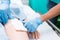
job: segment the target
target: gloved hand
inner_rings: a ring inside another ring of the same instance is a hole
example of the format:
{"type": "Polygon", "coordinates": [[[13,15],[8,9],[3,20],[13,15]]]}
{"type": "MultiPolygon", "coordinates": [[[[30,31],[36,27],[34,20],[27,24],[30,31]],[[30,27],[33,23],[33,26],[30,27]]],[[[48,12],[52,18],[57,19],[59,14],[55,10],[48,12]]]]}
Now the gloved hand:
{"type": "Polygon", "coordinates": [[[26,29],[27,27],[28,32],[35,32],[38,27],[42,22],[43,21],[39,18],[38,17],[34,18],[29,21],[25,22],[24,26],[25,26],[26,29]]]}
{"type": "Polygon", "coordinates": [[[0,0],[0,21],[3,25],[6,24],[10,15],[10,9],[9,7],[10,3],[9,5],[10,1],[11,0],[0,0]]]}

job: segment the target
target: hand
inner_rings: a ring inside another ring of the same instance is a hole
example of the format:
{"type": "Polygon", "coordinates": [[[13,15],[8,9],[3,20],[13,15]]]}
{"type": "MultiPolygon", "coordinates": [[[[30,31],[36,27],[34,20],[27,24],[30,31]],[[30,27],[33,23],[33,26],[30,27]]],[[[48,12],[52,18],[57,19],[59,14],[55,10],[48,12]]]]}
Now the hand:
{"type": "Polygon", "coordinates": [[[25,22],[24,26],[25,26],[26,29],[27,27],[28,32],[35,32],[38,27],[42,22],[43,21],[39,18],[38,17],[34,18],[29,21],[25,22]]]}

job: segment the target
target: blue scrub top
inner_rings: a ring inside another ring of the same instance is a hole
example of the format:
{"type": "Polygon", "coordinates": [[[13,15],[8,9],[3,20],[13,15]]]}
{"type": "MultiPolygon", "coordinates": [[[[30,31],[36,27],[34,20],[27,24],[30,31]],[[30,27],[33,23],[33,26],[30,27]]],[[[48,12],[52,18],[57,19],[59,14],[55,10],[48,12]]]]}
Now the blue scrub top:
{"type": "Polygon", "coordinates": [[[60,3],[60,0],[50,0],[56,3],[60,3]]]}
{"type": "Polygon", "coordinates": [[[10,19],[10,0],[0,0],[0,23],[5,24],[8,20],[9,17],[10,19]]]}

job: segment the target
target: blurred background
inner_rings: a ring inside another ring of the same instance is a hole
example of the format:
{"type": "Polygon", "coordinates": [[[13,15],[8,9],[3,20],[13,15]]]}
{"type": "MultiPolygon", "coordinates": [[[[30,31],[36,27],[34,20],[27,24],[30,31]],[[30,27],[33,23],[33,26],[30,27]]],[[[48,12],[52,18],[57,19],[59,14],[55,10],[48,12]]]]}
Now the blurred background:
{"type": "Polygon", "coordinates": [[[44,14],[47,12],[47,6],[48,0],[37,0],[39,1],[35,0],[22,0],[22,1],[25,5],[29,5],[32,9],[39,13],[44,14]]]}

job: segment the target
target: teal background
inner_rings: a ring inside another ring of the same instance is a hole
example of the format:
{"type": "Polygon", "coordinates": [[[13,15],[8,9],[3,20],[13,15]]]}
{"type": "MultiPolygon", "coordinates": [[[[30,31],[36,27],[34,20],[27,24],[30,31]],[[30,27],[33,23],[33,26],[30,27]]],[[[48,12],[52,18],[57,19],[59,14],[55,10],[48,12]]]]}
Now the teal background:
{"type": "Polygon", "coordinates": [[[39,13],[44,14],[47,12],[47,6],[48,0],[29,0],[29,5],[31,8],[37,12],[41,12],[39,13]]]}

